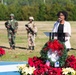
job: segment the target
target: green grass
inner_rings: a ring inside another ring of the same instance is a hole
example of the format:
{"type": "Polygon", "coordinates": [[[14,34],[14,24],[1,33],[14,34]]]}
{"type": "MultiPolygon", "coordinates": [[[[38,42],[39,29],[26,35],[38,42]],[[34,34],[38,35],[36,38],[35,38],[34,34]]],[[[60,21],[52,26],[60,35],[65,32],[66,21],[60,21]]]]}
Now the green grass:
{"type": "MultiPolygon", "coordinates": [[[[16,37],[16,49],[14,50],[9,50],[8,47],[9,49],[9,45],[8,41],[6,27],[5,29],[4,25],[1,25],[3,23],[4,24],[4,22],[1,23],[1,22],[0,21],[1,24],[0,25],[2,28],[1,27],[0,34],[0,46],[7,47],[2,49],[5,49],[6,53],[4,56],[0,57],[0,61],[27,61],[29,57],[38,56],[40,56],[40,52],[45,43],[49,40],[49,38],[45,36],[43,32],[51,32],[51,31],[53,27],[54,22],[52,21],[45,21],[41,22],[43,21],[37,22],[38,21],[35,22],[38,28],[38,36],[36,38],[36,46],[34,51],[30,52],[30,50],[25,49],[28,47],[27,38],[26,30],[25,30],[24,26],[26,22],[19,22],[19,27],[16,37]]],[[[76,57],[76,24],[75,26],[76,22],[74,21],[70,21],[72,29],[71,44],[74,49],[75,47],[75,50],[72,50],[68,52],[68,55],[75,55],[76,57]]]]}

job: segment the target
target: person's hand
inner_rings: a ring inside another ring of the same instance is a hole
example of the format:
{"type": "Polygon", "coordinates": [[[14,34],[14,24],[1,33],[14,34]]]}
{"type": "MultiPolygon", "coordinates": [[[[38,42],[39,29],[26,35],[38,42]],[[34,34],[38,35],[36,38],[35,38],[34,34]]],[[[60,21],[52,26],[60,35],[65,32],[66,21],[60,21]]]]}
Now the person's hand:
{"type": "Polygon", "coordinates": [[[67,39],[66,39],[65,42],[69,40],[67,39]]]}
{"type": "Polygon", "coordinates": [[[26,29],[27,30],[29,30],[27,26],[26,29]]]}
{"type": "Polygon", "coordinates": [[[16,31],[18,30],[14,30],[14,33],[18,32],[16,31]]]}
{"type": "Polygon", "coordinates": [[[70,35],[67,33],[65,33],[65,36],[68,37],[70,35]]]}
{"type": "Polygon", "coordinates": [[[7,26],[7,28],[10,28],[10,26],[7,26]]]}
{"type": "Polygon", "coordinates": [[[57,21],[59,22],[63,19],[60,18],[59,17],[57,21]]]}

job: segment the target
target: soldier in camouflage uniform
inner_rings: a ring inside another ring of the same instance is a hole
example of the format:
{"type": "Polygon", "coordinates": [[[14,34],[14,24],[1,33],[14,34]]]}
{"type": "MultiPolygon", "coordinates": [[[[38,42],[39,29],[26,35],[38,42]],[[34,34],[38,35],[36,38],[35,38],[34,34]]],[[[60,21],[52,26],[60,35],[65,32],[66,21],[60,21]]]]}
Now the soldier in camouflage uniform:
{"type": "Polygon", "coordinates": [[[34,50],[35,44],[35,37],[37,33],[37,28],[34,23],[33,20],[34,22],[34,18],[33,17],[29,17],[29,23],[27,24],[28,26],[27,28],[26,26],[28,40],[28,46],[29,46],[28,50],[34,50]]]}
{"type": "Polygon", "coordinates": [[[7,28],[8,38],[10,46],[10,49],[15,49],[15,38],[18,27],[18,23],[14,18],[14,14],[10,14],[10,21],[9,19],[6,23],[5,21],[5,27],[7,28]]]}

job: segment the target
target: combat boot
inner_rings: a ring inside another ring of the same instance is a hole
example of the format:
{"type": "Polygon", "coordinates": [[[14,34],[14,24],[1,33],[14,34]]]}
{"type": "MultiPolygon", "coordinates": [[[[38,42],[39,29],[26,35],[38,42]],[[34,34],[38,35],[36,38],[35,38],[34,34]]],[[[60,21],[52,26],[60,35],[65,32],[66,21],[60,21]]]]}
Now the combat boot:
{"type": "Polygon", "coordinates": [[[12,47],[8,48],[12,50],[12,47]]]}
{"type": "Polygon", "coordinates": [[[31,46],[28,46],[30,47],[26,50],[31,50],[31,46]]]}
{"type": "Polygon", "coordinates": [[[34,46],[32,46],[32,50],[34,50],[34,46]]]}
{"type": "Polygon", "coordinates": [[[13,49],[15,50],[15,45],[13,45],[12,48],[13,49]]]}
{"type": "Polygon", "coordinates": [[[13,49],[11,44],[9,49],[13,50],[11,49],[13,49]]]}

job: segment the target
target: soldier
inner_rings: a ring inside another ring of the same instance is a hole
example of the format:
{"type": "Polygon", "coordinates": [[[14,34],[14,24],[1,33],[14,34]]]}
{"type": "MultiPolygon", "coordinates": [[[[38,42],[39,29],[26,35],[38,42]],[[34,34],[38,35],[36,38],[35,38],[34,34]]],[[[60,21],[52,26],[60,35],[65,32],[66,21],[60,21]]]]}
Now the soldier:
{"type": "Polygon", "coordinates": [[[37,33],[37,28],[34,23],[33,20],[34,22],[34,18],[33,17],[29,17],[29,23],[25,25],[26,27],[28,40],[28,46],[29,46],[28,50],[34,50],[35,44],[35,37],[37,33]]]}
{"type": "Polygon", "coordinates": [[[14,14],[10,14],[10,21],[9,19],[6,23],[5,21],[5,27],[7,28],[8,38],[10,46],[10,49],[15,49],[15,38],[18,27],[18,23],[14,18],[14,14]]]}

